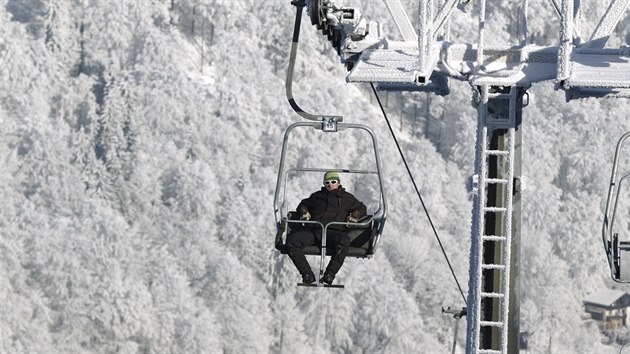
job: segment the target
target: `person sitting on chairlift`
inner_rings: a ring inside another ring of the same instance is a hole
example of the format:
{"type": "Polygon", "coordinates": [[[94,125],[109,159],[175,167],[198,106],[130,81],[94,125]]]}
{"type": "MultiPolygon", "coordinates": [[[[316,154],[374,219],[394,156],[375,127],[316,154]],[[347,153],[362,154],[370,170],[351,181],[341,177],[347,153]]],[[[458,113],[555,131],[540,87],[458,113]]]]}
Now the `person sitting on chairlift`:
{"type": "MultiPolygon", "coordinates": [[[[368,213],[366,206],[353,195],[345,190],[340,183],[340,174],[335,171],[329,171],[324,174],[324,185],[320,190],[313,193],[307,198],[301,201],[296,209],[301,220],[308,220],[319,221],[325,226],[331,222],[356,222],[368,213]]],[[[315,282],[315,277],[303,251],[305,247],[313,245],[321,245],[322,227],[317,224],[305,224],[305,227],[293,231],[287,235],[286,244],[289,256],[302,276],[303,282],[309,284],[315,282]]],[[[334,248],[334,253],[320,281],[330,285],[343,264],[347,253],[350,242],[345,225],[332,225],[326,229],[327,244],[334,248]]]]}

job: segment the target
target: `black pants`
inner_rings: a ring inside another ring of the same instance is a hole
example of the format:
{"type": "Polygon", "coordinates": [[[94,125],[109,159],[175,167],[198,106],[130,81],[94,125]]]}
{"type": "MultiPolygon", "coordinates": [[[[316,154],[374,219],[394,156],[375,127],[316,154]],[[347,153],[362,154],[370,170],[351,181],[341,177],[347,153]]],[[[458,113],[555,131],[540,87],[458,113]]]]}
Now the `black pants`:
{"type": "MultiPolygon", "coordinates": [[[[306,246],[320,246],[322,231],[319,229],[313,230],[303,229],[292,232],[287,236],[286,245],[289,255],[301,275],[312,274],[312,271],[303,251],[306,246]]],[[[347,253],[350,240],[346,232],[339,230],[327,229],[326,248],[334,248],[334,254],[327,267],[326,272],[334,276],[339,270],[343,264],[347,253]]]]}

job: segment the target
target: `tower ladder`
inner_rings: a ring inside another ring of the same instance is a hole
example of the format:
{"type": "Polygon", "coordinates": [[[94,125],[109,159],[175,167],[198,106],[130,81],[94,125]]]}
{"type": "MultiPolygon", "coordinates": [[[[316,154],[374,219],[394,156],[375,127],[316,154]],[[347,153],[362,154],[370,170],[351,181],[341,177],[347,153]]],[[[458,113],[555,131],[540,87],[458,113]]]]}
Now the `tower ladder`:
{"type": "Polygon", "coordinates": [[[476,258],[471,265],[476,268],[476,278],[469,303],[474,308],[469,319],[473,324],[475,340],[470,343],[469,352],[478,353],[508,353],[508,321],[510,286],[510,267],[512,219],[512,198],[514,186],[514,161],[516,118],[517,87],[503,87],[483,85],[479,87],[478,126],[476,171],[478,182],[473,219],[475,229],[473,241],[477,252],[476,258]]]}

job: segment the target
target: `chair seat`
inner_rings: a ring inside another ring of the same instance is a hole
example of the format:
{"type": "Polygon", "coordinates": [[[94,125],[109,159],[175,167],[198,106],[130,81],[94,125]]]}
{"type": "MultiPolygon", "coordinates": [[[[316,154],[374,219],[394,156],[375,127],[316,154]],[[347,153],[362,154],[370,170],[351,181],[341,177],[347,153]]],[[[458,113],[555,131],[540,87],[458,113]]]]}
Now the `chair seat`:
{"type": "MultiPolygon", "coordinates": [[[[351,242],[348,251],[347,256],[354,257],[366,257],[369,253],[369,244],[371,233],[371,228],[367,227],[363,229],[354,229],[349,231],[348,234],[351,242]]],[[[306,255],[321,255],[321,246],[306,246],[303,250],[306,255]]],[[[330,247],[326,246],[326,255],[331,256],[334,254],[334,247],[330,247]]]]}
{"type": "MultiPolygon", "coordinates": [[[[349,245],[347,256],[359,258],[366,258],[372,254],[371,249],[372,240],[376,232],[376,223],[373,222],[367,225],[357,225],[348,230],[347,233],[350,239],[350,247],[349,245]]],[[[289,253],[284,244],[282,244],[282,236],[285,231],[285,227],[288,227],[287,234],[291,232],[291,223],[280,222],[278,226],[278,232],[276,236],[276,248],[283,254],[289,253]]],[[[305,247],[303,250],[306,255],[321,255],[321,246],[314,245],[305,247]]],[[[332,256],[335,251],[334,247],[326,247],[326,256],[332,256]]],[[[286,219],[291,220],[296,220],[297,213],[291,211],[286,219]]]]}

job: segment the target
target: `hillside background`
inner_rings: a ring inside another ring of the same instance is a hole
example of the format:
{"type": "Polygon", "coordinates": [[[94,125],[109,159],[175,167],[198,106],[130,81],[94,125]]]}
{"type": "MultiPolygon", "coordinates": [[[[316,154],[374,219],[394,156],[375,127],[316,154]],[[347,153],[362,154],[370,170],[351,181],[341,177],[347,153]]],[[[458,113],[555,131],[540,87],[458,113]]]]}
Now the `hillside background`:
{"type": "MultiPolygon", "coordinates": [[[[345,84],[345,70],[331,46],[304,17],[294,85],[295,98],[306,111],[344,115],[344,121],[369,125],[379,138],[389,205],[389,216],[379,253],[372,260],[348,259],[335,281],[345,284],[345,290],[296,288],[300,278],[289,259],[275,251],[273,201],[284,128],[300,119],[285,102],[285,78],[295,11],[289,0],[3,0],[0,13],[0,247],[0,353],[449,353],[456,320],[440,312],[443,306],[465,306],[368,86],[345,84]]],[[[601,225],[616,140],[630,128],[628,101],[588,99],[568,102],[551,82],[533,85],[523,119],[523,175],[528,179],[522,201],[521,330],[529,333],[529,353],[617,353],[620,347],[603,345],[596,324],[583,318],[582,298],[602,288],[628,289],[611,281],[601,241],[601,225]]],[[[469,84],[450,80],[451,95],[440,97],[419,93],[381,94],[426,204],[463,290],[467,292],[472,202],[465,185],[473,170],[476,121],[469,84]]],[[[363,161],[370,152],[357,136],[323,145],[305,133],[290,150],[297,161],[363,161]]],[[[530,41],[540,45],[557,45],[558,22],[548,1],[530,0],[530,41]]],[[[514,34],[513,6],[504,1],[488,5],[492,42],[507,43],[514,34]]],[[[337,2],[359,7],[367,18],[382,21],[386,35],[397,40],[396,30],[380,0],[337,2]]],[[[476,16],[458,12],[451,25],[453,41],[473,41],[476,34],[476,16]]],[[[606,5],[585,0],[583,32],[589,34],[606,5]]],[[[627,15],[610,45],[618,46],[626,41],[630,20],[627,15]]],[[[465,321],[460,320],[457,353],[464,352],[465,321]]],[[[309,195],[319,184],[300,185],[295,195],[309,195]]],[[[407,1],[409,14],[417,12],[415,1],[407,1]]],[[[360,186],[341,180],[351,192],[360,186]]]]}

